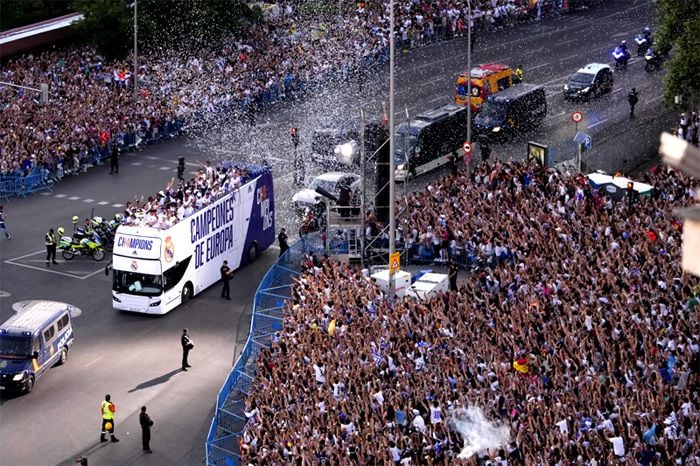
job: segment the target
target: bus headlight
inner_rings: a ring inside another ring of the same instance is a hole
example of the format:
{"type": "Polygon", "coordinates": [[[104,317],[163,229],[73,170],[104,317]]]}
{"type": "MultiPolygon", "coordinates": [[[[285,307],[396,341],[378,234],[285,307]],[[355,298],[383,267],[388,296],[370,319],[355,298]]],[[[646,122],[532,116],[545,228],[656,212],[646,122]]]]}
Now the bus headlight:
{"type": "Polygon", "coordinates": [[[497,133],[501,131],[501,127],[499,126],[492,128],[492,132],[497,133]]]}
{"type": "Polygon", "coordinates": [[[569,89],[569,88],[568,84],[564,84],[563,89],[565,90],[563,91],[568,91],[569,89]]]}
{"type": "Polygon", "coordinates": [[[16,382],[19,381],[23,380],[25,375],[23,374],[25,373],[18,373],[13,376],[12,380],[16,382]]]}

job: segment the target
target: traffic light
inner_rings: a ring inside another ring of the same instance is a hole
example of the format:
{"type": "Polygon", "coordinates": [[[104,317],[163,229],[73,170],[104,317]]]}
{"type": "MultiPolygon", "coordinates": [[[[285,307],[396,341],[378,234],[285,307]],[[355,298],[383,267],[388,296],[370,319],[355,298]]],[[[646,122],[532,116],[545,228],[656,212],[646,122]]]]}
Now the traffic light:
{"type": "Polygon", "coordinates": [[[185,157],[182,156],[178,158],[177,175],[178,179],[180,180],[184,180],[185,162],[185,157]]]}
{"type": "Polygon", "coordinates": [[[299,139],[298,130],[296,127],[292,127],[290,131],[291,136],[293,145],[294,145],[295,150],[298,147],[299,143],[299,139]]]}

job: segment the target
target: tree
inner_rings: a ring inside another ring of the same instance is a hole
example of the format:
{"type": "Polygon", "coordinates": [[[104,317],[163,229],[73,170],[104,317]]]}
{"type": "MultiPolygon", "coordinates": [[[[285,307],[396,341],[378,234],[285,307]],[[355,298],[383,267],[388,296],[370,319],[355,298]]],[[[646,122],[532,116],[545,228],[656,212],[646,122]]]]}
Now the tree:
{"type": "Polygon", "coordinates": [[[668,103],[673,103],[676,95],[680,95],[686,98],[695,99],[700,95],[700,80],[697,76],[700,72],[700,10],[695,2],[684,0],[658,0],[659,6],[659,28],[656,34],[657,47],[661,49],[673,46],[672,57],[668,63],[668,71],[664,83],[664,100],[668,103]]]}
{"type": "Polygon", "coordinates": [[[75,29],[90,43],[94,44],[98,51],[108,59],[117,59],[124,58],[130,50],[133,37],[130,27],[132,23],[132,13],[126,2],[122,0],[74,0],[72,5],[76,10],[83,13],[84,19],[74,24],[75,29]]]}

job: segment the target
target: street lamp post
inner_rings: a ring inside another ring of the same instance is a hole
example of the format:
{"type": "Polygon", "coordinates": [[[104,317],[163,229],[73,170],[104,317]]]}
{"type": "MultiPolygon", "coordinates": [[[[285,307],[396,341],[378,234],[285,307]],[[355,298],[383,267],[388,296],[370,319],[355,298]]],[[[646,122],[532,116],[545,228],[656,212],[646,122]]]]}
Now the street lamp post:
{"type": "MultiPolygon", "coordinates": [[[[472,134],[472,127],[471,118],[472,114],[471,97],[471,44],[472,32],[471,28],[472,20],[472,13],[470,0],[467,0],[468,13],[467,30],[468,34],[467,53],[467,70],[468,74],[467,85],[468,105],[467,124],[467,139],[473,147],[472,134]]],[[[467,172],[468,178],[471,178],[471,174],[472,154],[467,154],[467,172]]]]}
{"type": "Polygon", "coordinates": [[[138,97],[138,52],[137,43],[138,31],[137,12],[137,8],[138,0],[134,0],[133,7],[134,5],[134,29],[133,62],[134,72],[133,70],[134,86],[134,99],[136,100],[138,97]]]}
{"type": "MultiPolygon", "coordinates": [[[[395,131],[394,120],[395,112],[394,108],[395,100],[395,33],[394,0],[390,0],[390,14],[389,37],[390,44],[389,85],[389,181],[389,245],[390,259],[395,251],[395,187],[395,131]]],[[[395,289],[395,280],[394,271],[390,263],[389,274],[389,300],[393,301],[395,289]]]]}

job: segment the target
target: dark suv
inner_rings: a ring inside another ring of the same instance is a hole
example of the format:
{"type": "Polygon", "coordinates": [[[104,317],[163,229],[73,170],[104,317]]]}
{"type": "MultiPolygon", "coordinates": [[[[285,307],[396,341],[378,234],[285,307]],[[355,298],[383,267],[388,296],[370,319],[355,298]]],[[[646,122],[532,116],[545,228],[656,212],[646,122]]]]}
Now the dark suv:
{"type": "Polygon", "coordinates": [[[563,90],[565,99],[570,100],[587,100],[591,98],[599,96],[612,90],[614,80],[612,70],[608,64],[591,63],[580,69],[570,77],[568,83],[564,85],[563,90]]]}

